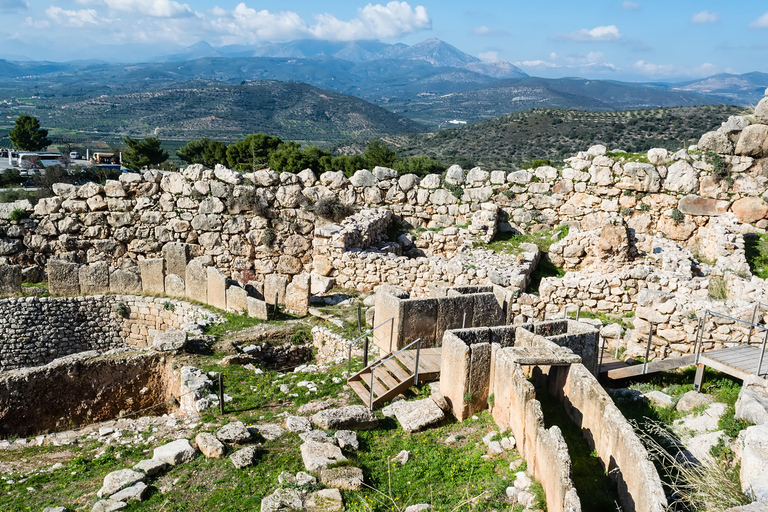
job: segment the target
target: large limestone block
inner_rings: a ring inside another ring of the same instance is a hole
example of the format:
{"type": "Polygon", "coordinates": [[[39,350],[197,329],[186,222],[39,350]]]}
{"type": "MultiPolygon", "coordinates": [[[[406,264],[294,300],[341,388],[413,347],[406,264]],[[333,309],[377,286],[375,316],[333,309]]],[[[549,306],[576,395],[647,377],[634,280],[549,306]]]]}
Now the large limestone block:
{"type": "Polygon", "coordinates": [[[180,276],[184,276],[186,272],[186,267],[189,261],[189,245],[185,243],[174,242],[170,242],[163,245],[162,254],[165,261],[165,270],[166,274],[175,274],[180,276]]]}
{"type": "Polygon", "coordinates": [[[269,314],[270,308],[268,304],[264,301],[253,297],[247,297],[246,300],[248,315],[251,318],[255,318],[265,320],[269,320],[269,314]]]}
{"type": "Polygon", "coordinates": [[[768,423],[768,381],[754,375],[750,375],[745,379],[737,401],[735,405],[735,418],[742,419],[757,424],[764,424],[768,423]]]}
{"type": "Polygon", "coordinates": [[[334,463],[347,460],[343,455],[341,449],[334,444],[320,442],[308,440],[301,445],[300,449],[304,465],[307,470],[313,472],[323,469],[334,463]]]}
{"type": "Polygon", "coordinates": [[[403,430],[410,433],[417,432],[429,427],[438,425],[445,420],[445,414],[432,398],[428,398],[420,400],[406,402],[396,408],[395,415],[403,430]]]}
{"type": "Polygon", "coordinates": [[[323,489],[310,494],[305,501],[304,508],[307,512],[333,512],[338,511],[342,512],[345,510],[342,497],[340,491],[337,489],[323,489]]]}
{"type": "Polygon", "coordinates": [[[742,491],[759,501],[768,499],[768,423],[749,427],[739,435],[739,441],[741,448],[740,452],[742,456],[740,476],[742,491]]]}
{"type": "Polygon", "coordinates": [[[698,173],[686,160],[679,160],[673,164],[668,168],[667,175],[664,184],[664,188],[670,191],[689,194],[697,191],[699,187],[698,173]]]}
{"type": "Polygon", "coordinates": [[[127,294],[132,295],[137,294],[141,294],[142,290],[142,283],[140,273],[132,270],[125,269],[118,269],[111,273],[109,277],[109,291],[113,294],[127,294]]]}
{"type": "Polygon", "coordinates": [[[161,295],[165,293],[164,280],[164,260],[161,258],[150,258],[138,261],[141,273],[142,287],[144,293],[161,295]]]}
{"type": "Polygon", "coordinates": [[[161,461],[174,466],[193,460],[195,456],[196,452],[187,439],[181,439],[155,448],[153,452],[153,459],[161,461]]]}
{"type": "Polygon", "coordinates": [[[339,408],[327,409],[319,412],[312,416],[310,421],[320,428],[326,430],[369,430],[378,427],[378,420],[371,410],[364,406],[360,405],[354,405],[339,408]]]}
{"type": "Polygon", "coordinates": [[[109,292],[109,265],[105,262],[98,262],[87,265],[81,266],[79,272],[80,290],[82,294],[89,295],[105,294],[109,292]]]}
{"type": "MultiPolygon", "coordinates": [[[[658,171],[654,165],[635,162],[630,162],[623,165],[623,175],[620,181],[615,186],[620,189],[627,189],[642,192],[659,192],[661,188],[661,178],[658,171]]],[[[606,186],[612,183],[605,183],[606,186]]]]}
{"type": "Polygon", "coordinates": [[[227,305],[226,309],[240,313],[248,310],[248,306],[247,302],[248,294],[246,290],[238,286],[231,286],[226,289],[226,299],[227,305]]]}
{"type": "Polygon", "coordinates": [[[188,263],[186,270],[185,282],[186,292],[186,297],[192,300],[207,304],[208,302],[208,272],[203,260],[199,258],[195,258],[188,263]]]}
{"type": "Polygon", "coordinates": [[[51,295],[80,295],[79,270],[79,264],[53,259],[48,261],[47,268],[49,283],[49,291],[51,295]]]}
{"type": "Polygon", "coordinates": [[[732,212],[736,215],[737,219],[742,223],[752,224],[766,217],[768,213],[768,205],[762,198],[756,197],[743,197],[743,198],[736,200],[731,207],[732,212]]]}
{"type": "Polygon", "coordinates": [[[220,441],[228,443],[235,443],[237,444],[246,443],[252,440],[252,435],[244,423],[239,421],[235,421],[227,424],[217,431],[216,436],[220,441]]]}
{"type": "Polygon", "coordinates": [[[716,131],[712,131],[704,134],[700,139],[698,145],[700,150],[707,152],[713,152],[719,154],[726,154],[728,155],[733,154],[734,148],[733,143],[727,134],[716,131]]]}
{"type": "Polygon", "coordinates": [[[153,349],[160,352],[177,352],[181,350],[186,346],[188,337],[186,332],[182,330],[168,329],[166,331],[155,335],[152,345],[153,349]]]}
{"type": "Polygon", "coordinates": [[[12,265],[0,264],[0,296],[20,293],[22,280],[22,270],[20,265],[12,265]]]}
{"type": "MultiPolygon", "coordinates": [[[[186,293],[186,288],[184,280],[180,275],[174,274],[169,274],[165,276],[165,294],[170,297],[177,298],[184,298],[186,293]]],[[[186,275],[186,270],[184,272],[186,275]]]]}
{"type": "Polygon", "coordinates": [[[256,446],[249,446],[240,449],[230,455],[230,460],[235,467],[239,469],[243,469],[254,464],[259,448],[256,446]]]}
{"type": "Polygon", "coordinates": [[[285,302],[286,308],[291,311],[302,315],[306,314],[308,309],[310,298],[310,289],[311,279],[310,274],[301,274],[295,276],[291,282],[286,286],[285,302]]]}
{"type": "Polygon", "coordinates": [[[445,175],[445,179],[446,183],[453,185],[460,185],[464,184],[466,180],[466,176],[464,170],[458,165],[454,164],[447,169],[445,175]]]}
{"type": "Polygon", "coordinates": [[[322,484],[335,490],[340,489],[353,491],[362,489],[364,478],[362,469],[350,466],[327,469],[323,469],[320,474],[320,479],[322,484]]]}
{"type": "Polygon", "coordinates": [[[264,297],[266,302],[270,304],[274,304],[276,295],[278,304],[285,304],[285,298],[288,281],[287,277],[279,274],[269,274],[265,276],[264,287],[264,297]]]}
{"type": "Polygon", "coordinates": [[[726,213],[730,203],[727,201],[721,201],[713,199],[701,197],[696,195],[688,195],[680,199],[678,204],[678,208],[683,214],[698,216],[718,216],[726,213]]]}
{"type": "Polygon", "coordinates": [[[301,495],[298,490],[290,488],[278,488],[271,494],[263,499],[261,503],[260,512],[298,511],[303,509],[302,500],[301,495]]]}
{"type": "Polygon", "coordinates": [[[207,303],[212,306],[225,311],[227,307],[226,290],[226,285],[227,277],[215,267],[207,267],[207,284],[208,288],[207,293],[207,303]]]}
{"type": "Polygon", "coordinates": [[[114,471],[106,475],[102,486],[97,492],[97,496],[101,498],[110,496],[127,487],[129,487],[138,482],[142,482],[146,479],[146,475],[143,473],[129,469],[124,469],[120,470],[114,471]]]}
{"type": "Polygon", "coordinates": [[[741,133],[735,151],[737,155],[745,156],[762,157],[768,155],[768,125],[756,124],[746,127],[741,133]]]}

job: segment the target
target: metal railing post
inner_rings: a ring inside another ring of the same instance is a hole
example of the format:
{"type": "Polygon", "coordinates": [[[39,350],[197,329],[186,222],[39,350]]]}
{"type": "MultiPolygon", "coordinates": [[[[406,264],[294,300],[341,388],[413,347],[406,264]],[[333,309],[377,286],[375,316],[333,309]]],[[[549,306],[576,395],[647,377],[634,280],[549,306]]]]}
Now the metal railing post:
{"type": "Polygon", "coordinates": [[[580,313],[581,305],[577,305],[576,318],[577,322],[578,321],[580,317],[580,313]]]}
{"type": "Polygon", "coordinates": [[[363,366],[364,368],[368,366],[368,364],[369,340],[367,336],[364,339],[364,355],[363,366]]]}
{"type": "Polygon", "coordinates": [[[600,375],[600,371],[602,366],[603,356],[605,349],[605,339],[602,335],[598,333],[599,339],[603,342],[598,344],[600,352],[598,367],[598,376],[600,375]]]}
{"type": "Polygon", "coordinates": [[[646,374],[648,362],[652,340],[654,325],[654,323],[650,323],[649,334],[646,349],[644,362],[643,369],[643,374],[646,374]]]}
{"type": "Polygon", "coordinates": [[[351,360],[352,342],[348,343],[348,371],[347,376],[349,377],[351,374],[351,360]]]}
{"type": "Polygon", "coordinates": [[[374,392],[374,377],[375,367],[371,369],[370,387],[369,390],[370,390],[369,409],[373,410],[374,392]]]}
{"type": "Polygon", "coordinates": [[[462,327],[462,329],[465,329],[466,325],[466,310],[463,314],[462,327]]]}
{"type": "Polygon", "coordinates": [[[414,386],[418,386],[419,368],[420,349],[421,345],[421,339],[418,340],[417,348],[417,352],[416,356],[415,367],[414,386]]]}
{"type": "Polygon", "coordinates": [[[362,321],[361,310],[361,306],[362,305],[358,304],[357,309],[357,314],[358,332],[361,333],[362,331],[362,321]]]}
{"type": "Polygon", "coordinates": [[[392,318],[390,325],[390,338],[389,349],[389,353],[392,353],[393,335],[394,318],[392,318]]]}
{"type": "Polygon", "coordinates": [[[760,304],[756,304],[752,315],[751,324],[748,336],[747,345],[749,345],[751,341],[751,337],[753,332],[757,312],[759,305],[760,304]]]}
{"type": "Polygon", "coordinates": [[[761,371],[765,353],[766,345],[768,341],[768,330],[766,330],[765,333],[763,341],[761,346],[761,350],[760,357],[758,365],[757,374],[758,378],[761,374],[761,371]]]}

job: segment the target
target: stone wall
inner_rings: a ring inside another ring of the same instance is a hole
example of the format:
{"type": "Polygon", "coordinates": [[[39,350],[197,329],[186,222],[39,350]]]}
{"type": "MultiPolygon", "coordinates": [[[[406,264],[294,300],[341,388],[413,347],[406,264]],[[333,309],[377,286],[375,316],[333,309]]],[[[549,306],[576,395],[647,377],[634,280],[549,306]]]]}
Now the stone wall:
{"type": "Polygon", "coordinates": [[[205,321],[218,318],[203,308],[179,301],[147,297],[114,295],[110,296],[68,297],[42,297],[10,298],[0,300],[0,371],[42,365],[62,357],[86,351],[102,352],[128,346],[145,346],[152,341],[147,339],[153,330],[180,329],[190,322],[205,321]]]}

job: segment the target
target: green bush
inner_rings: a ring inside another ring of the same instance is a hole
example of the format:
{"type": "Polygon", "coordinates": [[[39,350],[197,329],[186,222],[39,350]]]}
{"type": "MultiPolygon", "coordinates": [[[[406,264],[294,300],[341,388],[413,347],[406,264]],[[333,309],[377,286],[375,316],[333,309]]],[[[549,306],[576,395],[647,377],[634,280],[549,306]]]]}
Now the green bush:
{"type": "Polygon", "coordinates": [[[267,227],[264,231],[261,238],[261,243],[266,246],[271,248],[277,239],[277,233],[275,229],[271,227],[267,227]]]}
{"type": "Polygon", "coordinates": [[[684,215],[678,208],[674,208],[671,213],[671,217],[675,224],[676,226],[685,220],[685,216],[684,215]]]}
{"type": "Polygon", "coordinates": [[[17,222],[30,216],[29,212],[24,209],[19,208],[15,208],[9,215],[9,220],[13,222],[17,222]]]}
{"type": "Polygon", "coordinates": [[[644,212],[646,212],[650,210],[650,206],[647,203],[641,202],[639,206],[639,209],[644,212]]]}
{"type": "Polygon", "coordinates": [[[321,217],[335,222],[339,222],[350,215],[354,214],[355,210],[353,206],[344,204],[340,201],[338,197],[335,196],[329,199],[321,198],[312,205],[311,210],[316,214],[321,217]]]}
{"type": "Polygon", "coordinates": [[[623,208],[621,208],[620,213],[622,216],[627,217],[632,216],[634,212],[634,210],[633,208],[625,207],[623,208]]]}
{"type": "Polygon", "coordinates": [[[443,188],[450,191],[457,199],[461,199],[461,196],[462,198],[464,192],[463,188],[459,185],[450,184],[446,182],[442,184],[443,188]]]}

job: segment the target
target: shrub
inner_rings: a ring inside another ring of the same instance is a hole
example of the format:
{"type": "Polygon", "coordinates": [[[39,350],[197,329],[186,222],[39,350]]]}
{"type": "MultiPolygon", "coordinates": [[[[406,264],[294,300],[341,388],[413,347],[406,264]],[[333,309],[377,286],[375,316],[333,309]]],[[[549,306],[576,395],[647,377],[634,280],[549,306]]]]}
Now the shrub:
{"type": "Polygon", "coordinates": [[[465,393],[463,397],[465,403],[469,403],[472,401],[473,397],[471,393],[465,393]]]}
{"type": "Polygon", "coordinates": [[[123,302],[118,302],[116,305],[115,311],[118,316],[122,318],[128,318],[128,317],[130,313],[129,307],[123,302]]]}
{"type": "Polygon", "coordinates": [[[311,209],[314,213],[323,218],[331,220],[335,222],[339,222],[350,215],[354,214],[354,206],[343,204],[336,195],[332,198],[322,198],[315,202],[311,209]]]}
{"type": "Polygon", "coordinates": [[[489,395],[487,401],[490,408],[494,407],[495,403],[495,393],[494,395],[493,393],[489,395]]]}
{"type": "Polygon", "coordinates": [[[728,293],[728,287],[726,279],[722,276],[711,276],[709,280],[708,295],[711,299],[716,300],[722,301],[727,299],[728,293]]]}
{"type": "Polygon", "coordinates": [[[521,169],[534,169],[540,167],[547,166],[551,166],[551,162],[549,159],[545,159],[536,159],[529,162],[523,165],[521,169]]]}
{"type": "Polygon", "coordinates": [[[275,242],[277,238],[277,233],[275,229],[271,227],[267,227],[264,231],[261,238],[261,243],[267,247],[271,247],[275,242]]]}
{"type": "Polygon", "coordinates": [[[706,155],[706,160],[713,166],[712,177],[715,182],[718,183],[725,180],[729,188],[733,185],[733,179],[730,175],[730,171],[727,165],[720,155],[713,152],[708,152],[706,155]]]}
{"type": "Polygon", "coordinates": [[[461,199],[461,196],[462,198],[464,192],[463,188],[459,185],[450,184],[446,182],[443,183],[443,188],[450,191],[457,199],[461,199]]]}
{"type": "Polygon", "coordinates": [[[9,215],[9,221],[17,222],[30,216],[29,212],[23,209],[19,208],[15,208],[9,215]]]}
{"type": "Polygon", "coordinates": [[[639,209],[644,212],[646,212],[650,210],[650,206],[647,203],[641,202],[639,206],[639,209]]]}
{"type": "Polygon", "coordinates": [[[175,311],[175,304],[174,304],[169,301],[164,301],[163,306],[164,310],[173,311],[175,311]]]}
{"type": "Polygon", "coordinates": [[[678,208],[674,208],[671,213],[671,217],[675,224],[676,226],[685,220],[685,216],[684,215],[678,208]]]}
{"type": "Polygon", "coordinates": [[[516,196],[516,194],[513,190],[509,189],[508,189],[504,191],[503,190],[502,194],[509,199],[514,199],[516,196]]]}
{"type": "Polygon", "coordinates": [[[620,209],[620,214],[625,217],[632,216],[634,212],[634,210],[633,208],[625,207],[620,209]]]}

